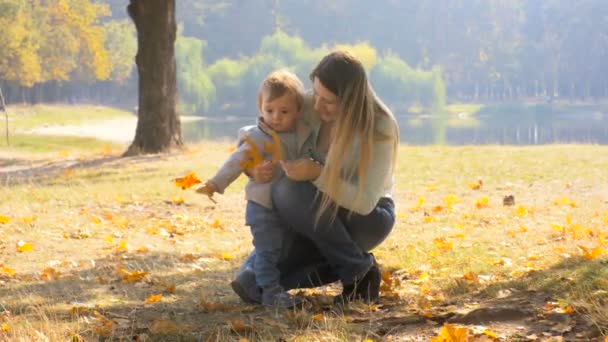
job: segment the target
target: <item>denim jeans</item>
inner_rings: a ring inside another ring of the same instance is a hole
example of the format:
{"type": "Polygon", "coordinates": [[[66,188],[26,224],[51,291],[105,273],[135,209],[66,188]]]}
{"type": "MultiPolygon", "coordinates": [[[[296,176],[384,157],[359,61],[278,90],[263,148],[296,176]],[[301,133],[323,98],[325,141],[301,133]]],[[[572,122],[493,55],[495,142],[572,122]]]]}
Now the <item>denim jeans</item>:
{"type": "MultiPolygon", "coordinates": [[[[323,217],[315,227],[316,210],[319,199],[316,188],[311,182],[296,182],[284,177],[273,185],[272,195],[276,210],[283,221],[284,227],[283,247],[278,264],[281,285],[286,289],[315,287],[341,280],[347,283],[353,279],[344,279],[353,276],[352,272],[366,262],[369,256],[366,252],[371,250],[384,241],[391,231],[395,223],[394,204],[391,198],[382,198],[370,214],[364,215],[349,212],[343,208],[339,209],[337,218],[333,221],[323,217]]],[[[258,252],[256,248],[242,265],[241,271],[253,267],[257,259],[258,252]]]]}
{"type": "Polygon", "coordinates": [[[264,288],[280,284],[280,273],[278,267],[278,263],[281,253],[282,244],[284,240],[283,225],[278,216],[276,211],[267,208],[253,201],[247,201],[245,220],[250,227],[253,238],[253,243],[256,253],[256,257],[253,261],[253,269],[256,275],[256,282],[258,287],[264,288]]]}

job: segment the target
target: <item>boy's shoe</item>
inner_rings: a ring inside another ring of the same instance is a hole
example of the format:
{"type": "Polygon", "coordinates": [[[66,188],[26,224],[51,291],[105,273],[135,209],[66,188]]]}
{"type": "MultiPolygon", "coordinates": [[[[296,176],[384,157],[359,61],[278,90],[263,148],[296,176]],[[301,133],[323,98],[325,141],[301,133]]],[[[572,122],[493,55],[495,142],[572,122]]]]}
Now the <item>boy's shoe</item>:
{"type": "Polygon", "coordinates": [[[252,304],[260,304],[262,301],[262,294],[256,283],[256,279],[254,271],[247,268],[242,271],[238,273],[236,277],[230,284],[233,290],[245,303],[252,304]]]}
{"type": "Polygon", "coordinates": [[[357,300],[362,300],[368,304],[377,303],[379,299],[379,295],[381,279],[381,274],[380,269],[375,259],[372,254],[373,261],[373,265],[365,275],[359,280],[352,284],[344,286],[342,293],[334,298],[334,303],[341,304],[357,300]]]}
{"type": "Polygon", "coordinates": [[[266,306],[281,308],[292,308],[301,305],[302,301],[298,298],[291,295],[287,292],[279,285],[275,285],[270,287],[264,288],[262,291],[262,304],[266,306]]]}

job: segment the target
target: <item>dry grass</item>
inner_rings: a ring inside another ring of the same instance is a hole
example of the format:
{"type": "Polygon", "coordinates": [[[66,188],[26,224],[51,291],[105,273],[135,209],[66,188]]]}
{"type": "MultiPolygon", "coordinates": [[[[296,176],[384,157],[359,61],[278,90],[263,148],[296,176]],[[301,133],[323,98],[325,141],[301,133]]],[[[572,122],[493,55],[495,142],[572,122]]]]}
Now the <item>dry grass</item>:
{"type": "MultiPolygon", "coordinates": [[[[605,302],[608,289],[605,255],[591,261],[581,257],[580,246],[605,248],[608,219],[608,147],[592,146],[498,147],[402,147],[396,174],[397,223],[391,236],[374,253],[395,282],[385,292],[379,306],[354,305],[343,310],[330,305],[331,295],[340,290],[334,286],[301,293],[311,301],[308,308],[281,313],[242,304],[227,286],[234,272],[251,249],[251,237],[244,223],[243,179],[239,179],[224,196],[219,196],[217,205],[189,190],[181,191],[170,180],[194,170],[201,178],[211,175],[227,155],[230,145],[222,143],[204,143],[180,154],[121,159],[104,156],[78,155],[69,160],[56,154],[32,165],[16,156],[11,159],[11,177],[2,174],[0,213],[11,221],[0,225],[0,323],[8,330],[0,333],[0,340],[82,340],[125,339],[233,341],[243,338],[262,341],[273,340],[302,341],[423,340],[437,333],[446,316],[504,298],[506,292],[522,297],[542,294],[542,304],[529,300],[538,315],[572,306],[582,318],[596,323],[604,333],[608,327],[605,302]],[[19,167],[30,169],[51,163],[57,167],[44,169],[44,173],[19,176],[19,167]],[[444,196],[454,194],[460,201],[447,210],[444,196]],[[33,245],[32,252],[17,252],[19,240],[33,245]],[[514,195],[516,206],[503,206],[503,196],[514,195]],[[482,179],[483,188],[473,191],[466,184],[482,179]],[[487,196],[489,205],[478,210],[476,200],[487,196]],[[163,294],[159,302],[145,303],[147,297],[163,294]],[[555,199],[576,201],[576,205],[554,204],[555,199]],[[551,224],[566,226],[560,233],[551,224]],[[554,308],[545,307],[547,301],[555,301],[554,308]],[[527,212],[516,215],[520,204],[527,212]],[[422,196],[425,203],[414,210],[422,196]],[[145,272],[139,280],[134,272],[145,272]]],[[[505,339],[527,334],[498,322],[486,325],[505,339]]],[[[542,324],[530,321],[527,332],[542,324]]]]}

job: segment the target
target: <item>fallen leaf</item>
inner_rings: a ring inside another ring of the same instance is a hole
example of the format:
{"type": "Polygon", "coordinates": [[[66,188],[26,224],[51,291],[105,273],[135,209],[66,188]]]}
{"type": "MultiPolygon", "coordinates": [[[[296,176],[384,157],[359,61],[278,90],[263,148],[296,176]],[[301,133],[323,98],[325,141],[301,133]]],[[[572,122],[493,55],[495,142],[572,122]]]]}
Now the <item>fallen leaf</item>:
{"type": "Polygon", "coordinates": [[[233,320],[229,322],[229,324],[232,330],[238,333],[247,333],[253,331],[254,329],[253,325],[250,325],[246,324],[241,320],[233,320]]]}
{"type": "Polygon", "coordinates": [[[29,252],[33,251],[33,246],[29,243],[27,243],[23,241],[19,241],[17,245],[17,252],[29,252]]]}
{"type": "Polygon", "coordinates": [[[5,216],[0,215],[0,224],[6,224],[10,223],[10,218],[9,218],[5,216]]]}
{"type": "Polygon", "coordinates": [[[201,183],[200,179],[197,176],[194,172],[192,172],[182,177],[174,179],[174,182],[176,186],[181,188],[184,190],[189,188],[196,184],[201,183]]]}
{"type": "Polygon", "coordinates": [[[460,326],[454,324],[450,324],[446,323],[442,328],[440,332],[439,336],[432,338],[430,342],[466,342],[469,340],[468,333],[468,328],[460,326]]]}
{"type": "Polygon", "coordinates": [[[480,190],[483,186],[483,182],[480,178],[477,182],[471,182],[467,183],[467,186],[472,190],[480,190]]]}
{"type": "Polygon", "coordinates": [[[156,295],[152,295],[146,299],[145,298],[145,303],[154,303],[160,301],[162,297],[162,294],[158,294],[156,295]]]}

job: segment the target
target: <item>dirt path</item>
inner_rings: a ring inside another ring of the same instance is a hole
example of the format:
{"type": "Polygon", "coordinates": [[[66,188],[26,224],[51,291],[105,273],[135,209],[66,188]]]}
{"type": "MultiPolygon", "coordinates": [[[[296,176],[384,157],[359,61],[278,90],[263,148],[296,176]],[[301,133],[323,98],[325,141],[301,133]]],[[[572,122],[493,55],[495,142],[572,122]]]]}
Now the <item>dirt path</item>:
{"type": "MultiPolygon", "coordinates": [[[[103,140],[119,143],[128,143],[132,141],[135,133],[137,122],[137,118],[134,116],[114,119],[98,122],[93,122],[82,125],[50,125],[33,129],[25,132],[29,134],[44,135],[56,135],[88,137],[92,137],[103,140]]],[[[181,122],[190,122],[204,119],[200,117],[185,116],[181,116],[181,122]]]]}
{"type": "Polygon", "coordinates": [[[93,137],[99,139],[119,143],[128,143],[134,138],[137,121],[137,117],[126,117],[99,122],[91,123],[77,126],[75,125],[52,125],[36,128],[25,133],[29,134],[42,135],[56,135],[89,137],[93,137]]]}

